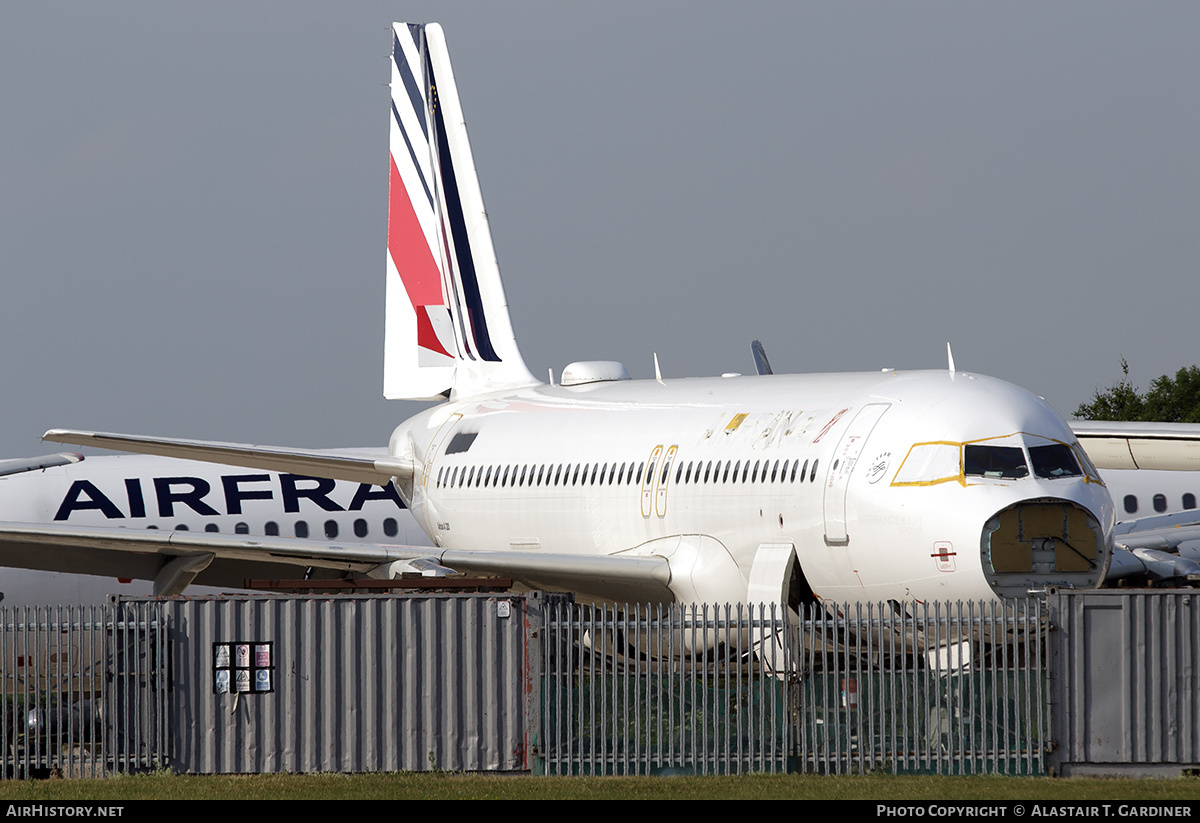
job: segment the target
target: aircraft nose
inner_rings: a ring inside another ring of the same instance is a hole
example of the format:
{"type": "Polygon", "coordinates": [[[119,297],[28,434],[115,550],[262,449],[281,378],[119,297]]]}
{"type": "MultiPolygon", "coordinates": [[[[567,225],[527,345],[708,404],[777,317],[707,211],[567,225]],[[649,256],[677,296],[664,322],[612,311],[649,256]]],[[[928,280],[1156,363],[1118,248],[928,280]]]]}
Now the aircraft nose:
{"type": "Polygon", "coordinates": [[[1099,520],[1090,510],[1071,500],[1056,498],[1039,498],[1020,501],[999,511],[985,522],[981,537],[982,566],[989,585],[1002,597],[1017,597],[1052,586],[1067,588],[1096,588],[1102,580],[1111,548],[1099,520]]]}

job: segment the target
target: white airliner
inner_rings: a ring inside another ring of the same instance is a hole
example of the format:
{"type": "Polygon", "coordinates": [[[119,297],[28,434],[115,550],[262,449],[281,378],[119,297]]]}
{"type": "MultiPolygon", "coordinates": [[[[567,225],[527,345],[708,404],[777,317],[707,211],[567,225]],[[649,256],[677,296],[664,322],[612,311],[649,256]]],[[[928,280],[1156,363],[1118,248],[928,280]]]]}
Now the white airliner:
{"type": "MultiPolygon", "coordinates": [[[[389,543],[352,549],[326,541],[264,537],[254,546],[219,535],[138,531],[89,526],[9,525],[0,534],[19,553],[33,543],[141,556],[134,574],[179,581],[206,569],[272,561],[383,577],[422,557],[458,570],[503,573],[530,587],[571,589],[584,598],[691,603],[909,602],[932,599],[994,600],[1057,587],[1098,587],[1112,558],[1115,512],[1111,496],[1071,427],[1040,398],[1010,384],[950,367],[944,370],[632,380],[618,362],[570,363],[557,383],[543,384],[529,373],[515,341],[448,53],[440,26],[396,24],[393,31],[385,378],[386,397],[440,401],[394,429],[386,453],[314,451],[54,429],[44,439],[364,483],[391,481],[436,548],[389,543]]],[[[1130,433],[1106,430],[1100,440],[1112,446],[1130,433]]]]}
{"type": "MultiPolygon", "coordinates": [[[[391,484],[385,487],[278,473],[238,471],[209,463],[139,455],[88,457],[65,453],[29,459],[0,461],[0,517],[7,521],[108,530],[146,530],[163,534],[198,532],[204,535],[222,534],[243,542],[269,536],[291,539],[352,542],[421,542],[425,539],[391,484]]],[[[77,548],[61,547],[31,555],[25,547],[0,542],[0,566],[32,566],[45,572],[6,570],[0,576],[2,605],[102,602],[107,594],[167,594],[180,591],[194,579],[188,575],[163,575],[173,569],[159,555],[108,550],[100,541],[77,548]],[[154,580],[154,590],[139,580],[154,580]]],[[[259,573],[240,562],[226,568],[217,562],[200,572],[198,581],[226,589],[242,587],[247,577],[294,577],[303,572],[322,579],[342,570],[321,568],[296,570],[295,563],[258,565],[259,573]]]]}

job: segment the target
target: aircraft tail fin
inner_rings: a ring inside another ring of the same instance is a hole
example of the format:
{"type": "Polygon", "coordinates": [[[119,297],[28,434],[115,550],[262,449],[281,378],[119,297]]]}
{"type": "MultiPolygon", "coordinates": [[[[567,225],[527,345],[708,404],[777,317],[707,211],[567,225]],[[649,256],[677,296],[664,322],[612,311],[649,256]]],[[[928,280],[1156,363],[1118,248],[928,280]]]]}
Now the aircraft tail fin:
{"type": "Polygon", "coordinates": [[[515,340],[461,107],[441,26],[433,25],[396,23],[393,36],[384,395],[390,399],[437,399],[538,384],[522,359],[515,340]]]}

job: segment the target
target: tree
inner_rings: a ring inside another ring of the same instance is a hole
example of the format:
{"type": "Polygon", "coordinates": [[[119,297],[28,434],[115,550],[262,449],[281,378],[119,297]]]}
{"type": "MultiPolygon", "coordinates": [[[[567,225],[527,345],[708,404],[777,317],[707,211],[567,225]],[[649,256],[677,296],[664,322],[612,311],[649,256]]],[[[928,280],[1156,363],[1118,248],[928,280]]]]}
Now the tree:
{"type": "Polygon", "coordinates": [[[1103,391],[1097,390],[1091,402],[1082,404],[1075,411],[1075,417],[1090,420],[1200,423],[1200,368],[1193,366],[1177,370],[1174,379],[1164,374],[1152,381],[1150,390],[1144,395],[1139,394],[1128,378],[1128,363],[1123,357],[1121,361],[1122,378],[1110,388],[1103,391]]]}

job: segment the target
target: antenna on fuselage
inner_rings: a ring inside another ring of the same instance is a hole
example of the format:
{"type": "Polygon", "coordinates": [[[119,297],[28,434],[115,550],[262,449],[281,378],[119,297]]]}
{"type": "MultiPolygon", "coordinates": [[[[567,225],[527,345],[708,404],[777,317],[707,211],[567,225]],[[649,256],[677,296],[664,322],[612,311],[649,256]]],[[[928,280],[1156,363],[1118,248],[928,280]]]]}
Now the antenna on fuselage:
{"type": "Polygon", "coordinates": [[[953,356],[951,348],[951,345],[948,341],[946,345],[947,351],[949,374],[953,377],[956,370],[953,356]]]}
{"type": "Polygon", "coordinates": [[[662,377],[658,359],[656,351],[653,355],[654,364],[655,376],[656,381],[662,383],[662,377]]]}

